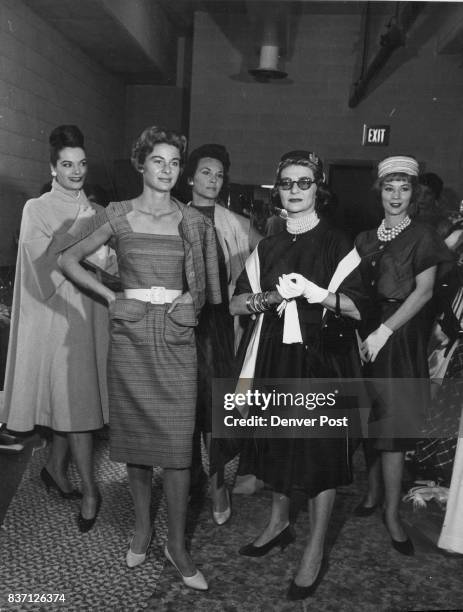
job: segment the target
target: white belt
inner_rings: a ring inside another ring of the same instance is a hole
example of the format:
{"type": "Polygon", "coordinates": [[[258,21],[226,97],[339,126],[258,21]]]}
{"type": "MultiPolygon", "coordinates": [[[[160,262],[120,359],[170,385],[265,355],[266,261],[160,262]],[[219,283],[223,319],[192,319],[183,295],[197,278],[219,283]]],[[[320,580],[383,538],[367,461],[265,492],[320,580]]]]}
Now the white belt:
{"type": "Polygon", "coordinates": [[[153,304],[161,304],[170,303],[182,294],[182,290],[171,290],[158,286],[153,286],[147,289],[128,289],[124,290],[124,297],[152,303],[153,304]]]}

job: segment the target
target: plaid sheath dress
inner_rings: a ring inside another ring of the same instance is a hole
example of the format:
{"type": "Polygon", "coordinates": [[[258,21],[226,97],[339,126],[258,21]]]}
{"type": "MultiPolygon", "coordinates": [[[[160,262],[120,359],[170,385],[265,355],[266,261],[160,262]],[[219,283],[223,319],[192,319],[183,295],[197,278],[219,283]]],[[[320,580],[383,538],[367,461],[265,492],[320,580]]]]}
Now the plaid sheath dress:
{"type": "MultiPolygon", "coordinates": [[[[154,304],[121,297],[110,308],[111,334],[108,367],[108,378],[110,413],[110,458],[115,461],[144,465],[154,465],[171,468],[185,468],[190,466],[195,415],[197,366],[194,330],[196,318],[193,304],[180,305],[170,314],[166,314],[170,304],[154,304]]],[[[110,221],[114,232],[113,245],[117,253],[120,277],[124,289],[148,288],[152,286],[162,286],[168,289],[185,290],[183,241],[178,235],[156,235],[133,232],[124,214],[110,221]]]]}

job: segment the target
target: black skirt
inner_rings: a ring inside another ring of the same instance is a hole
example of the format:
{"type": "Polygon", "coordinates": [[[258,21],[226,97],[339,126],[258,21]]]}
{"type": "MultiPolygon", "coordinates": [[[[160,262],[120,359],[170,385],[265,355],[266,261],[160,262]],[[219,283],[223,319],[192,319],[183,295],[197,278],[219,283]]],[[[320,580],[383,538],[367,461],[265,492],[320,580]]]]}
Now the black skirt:
{"type": "MultiPolygon", "coordinates": [[[[240,464],[240,474],[253,473],[275,491],[290,496],[292,489],[303,489],[311,498],[323,491],[351,483],[352,479],[350,460],[353,441],[347,434],[343,437],[265,438],[251,438],[242,441],[240,464]]],[[[307,382],[312,378],[360,377],[360,363],[352,342],[352,351],[340,357],[324,351],[318,329],[312,329],[310,335],[303,329],[304,344],[282,344],[282,320],[272,313],[265,316],[256,365],[255,379],[303,379],[307,382]]],[[[329,408],[324,407],[323,414],[329,415],[329,408]]],[[[317,416],[317,409],[310,416],[317,416]]],[[[355,411],[349,412],[351,418],[355,411]]],[[[271,413],[275,415],[275,407],[271,413]]]]}

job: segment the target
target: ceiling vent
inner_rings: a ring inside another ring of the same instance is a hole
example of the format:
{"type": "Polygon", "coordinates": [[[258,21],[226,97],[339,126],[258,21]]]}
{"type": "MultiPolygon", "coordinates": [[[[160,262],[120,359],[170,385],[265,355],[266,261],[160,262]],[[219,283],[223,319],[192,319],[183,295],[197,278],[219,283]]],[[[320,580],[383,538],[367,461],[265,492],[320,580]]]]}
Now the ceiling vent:
{"type": "Polygon", "coordinates": [[[279,68],[279,64],[282,44],[281,43],[285,36],[285,32],[287,20],[286,10],[281,10],[281,5],[276,5],[272,3],[266,3],[265,6],[260,5],[259,18],[259,25],[261,45],[259,52],[259,64],[257,68],[248,71],[258,82],[267,82],[273,79],[282,79],[286,77],[287,73],[279,68]],[[265,14],[262,20],[262,14],[265,14]]]}

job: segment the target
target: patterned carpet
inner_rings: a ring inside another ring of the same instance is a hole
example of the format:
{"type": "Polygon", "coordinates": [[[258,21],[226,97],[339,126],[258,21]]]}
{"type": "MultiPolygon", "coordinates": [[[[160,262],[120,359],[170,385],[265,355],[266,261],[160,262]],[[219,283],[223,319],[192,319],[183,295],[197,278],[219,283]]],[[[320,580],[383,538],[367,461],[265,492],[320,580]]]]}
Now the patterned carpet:
{"type": "MultiPolygon", "coordinates": [[[[0,536],[1,563],[0,572],[0,610],[41,610],[58,609],[74,612],[138,611],[146,608],[145,602],[152,593],[163,567],[163,561],[159,550],[152,546],[146,563],[135,570],[129,570],[125,564],[125,554],[133,522],[132,505],[128,489],[125,466],[109,461],[107,444],[103,441],[98,444],[96,455],[96,474],[103,500],[99,516],[94,528],[86,534],[81,534],[75,524],[80,502],[64,500],[54,492],[47,493],[38,476],[45,461],[47,451],[43,448],[34,453],[17,492],[8,510],[0,536]],[[5,593],[64,593],[67,602],[59,606],[40,607],[35,603],[6,606],[5,593]]],[[[152,506],[157,538],[162,542],[166,534],[166,508],[161,492],[161,470],[154,474],[152,506]]],[[[71,480],[77,484],[78,479],[71,465],[71,480]]]]}
{"type": "MultiPolygon", "coordinates": [[[[416,557],[405,558],[393,550],[379,514],[364,519],[352,517],[352,510],[360,500],[365,486],[365,474],[360,461],[353,486],[339,490],[329,532],[328,547],[330,567],[314,597],[298,604],[285,601],[285,592],[301,556],[308,527],[308,516],[297,499],[293,510],[298,540],[283,552],[275,550],[262,559],[249,559],[237,554],[238,547],[253,539],[265,522],[270,504],[270,492],[265,490],[253,496],[234,495],[232,520],[221,528],[211,521],[209,498],[205,496],[189,506],[188,530],[192,556],[209,581],[210,589],[207,593],[194,592],[183,585],[174,568],[163,562],[162,549],[166,534],[166,508],[161,492],[161,473],[155,470],[153,486],[153,515],[155,519],[156,537],[145,563],[130,571],[125,565],[125,553],[132,524],[132,506],[128,490],[124,466],[109,461],[105,442],[100,442],[97,451],[97,476],[104,501],[95,528],[86,535],[79,534],[75,521],[79,503],[63,500],[53,493],[47,494],[39,479],[39,472],[45,460],[45,450],[41,449],[33,455],[17,493],[10,506],[0,536],[1,561],[0,580],[0,607],[2,611],[59,610],[82,612],[168,611],[177,612],[257,612],[299,610],[313,610],[319,612],[404,612],[423,610],[463,610],[463,558],[446,558],[415,529],[416,516],[409,506],[403,508],[405,521],[416,546],[416,557]],[[5,592],[28,593],[65,593],[66,601],[63,605],[6,604],[5,592]]],[[[231,485],[232,469],[227,478],[231,485]]]]}
{"type": "Polygon", "coordinates": [[[202,612],[252,612],[312,610],[318,612],[408,612],[426,610],[463,610],[463,558],[445,558],[438,549],[413,528],[414,514],[410,507],[402,508],[407,528],[415,543],[416,556],[412,558],[403,557],[391,547],[379,513],[367,518],[352,517],[352,509],[360,502],[366,474],[359,472],[353,486],[339,489],[328,536],[329,569],[314,596],[303,602],[290,602],[285,600],[285,593],[303,552],[305,536],[308,532],[308,515],[301,507],[295,512],[297,540],[282,553],[278,548],[262,559],[245,558],[237,554],[239,547],[253,539],[266,522],[271,498],[270,492],[264,490],[252,496],[234,496],[234,509],[231,521],[221,528],[213,525],[207,503],[202,507],[194,535],[194,558],[209,580],[210,591],[206,593],[192,593],[180,585],[172,568],[166,568],[161,575],[150,603],[149,611],[202,612]]]}

